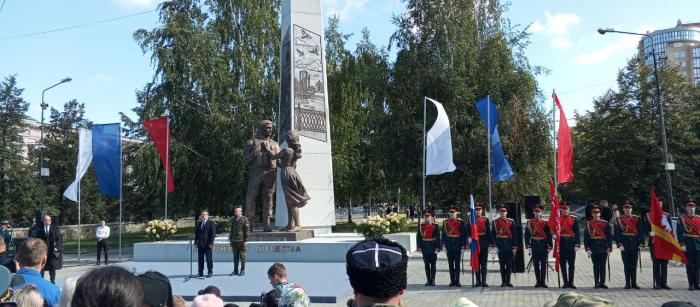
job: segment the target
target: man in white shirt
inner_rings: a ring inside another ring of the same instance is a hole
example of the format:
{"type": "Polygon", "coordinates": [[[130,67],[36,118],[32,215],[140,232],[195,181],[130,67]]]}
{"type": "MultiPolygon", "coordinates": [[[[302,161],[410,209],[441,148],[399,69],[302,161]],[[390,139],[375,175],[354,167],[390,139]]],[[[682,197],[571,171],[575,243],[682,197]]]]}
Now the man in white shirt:
{"type": "Polygon", "coordinates": [[[108,239],[110,235],[110,228],[106,224],[104,220],[100,220],[100,225],[96,228],[97,248],[97,265],[100,265],[100,261],[101,251],[104,250],[104,260],[105,258],[104,264],[107,265],[108,263],[108,249],[107,245],[108,239]]]}

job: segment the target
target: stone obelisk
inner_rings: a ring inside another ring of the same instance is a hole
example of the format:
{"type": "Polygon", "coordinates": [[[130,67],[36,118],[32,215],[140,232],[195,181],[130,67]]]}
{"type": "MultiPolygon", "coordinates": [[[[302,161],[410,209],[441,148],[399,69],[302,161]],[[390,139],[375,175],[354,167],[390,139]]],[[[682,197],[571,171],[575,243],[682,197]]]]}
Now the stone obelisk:
{"type": "MultiPolygon", "coordinates": [[[[283,0],[281,12],[281,78],[279,112],[279,144],[285,148],[287,144],[284,138],[288,129],[298,130],[303,158],[298,161],[297,171],[304,184],[311,199],[309,203],[300,209],[300,224],[303,229],[313,229],[316,234],[329,233],[335,224],[335,214],[330,129],[325,56],[323,20],[321,0],[283,0]]],[[[285,226],[287,222],[287,211],[279,175],[276,187],[276,226],[285,226]]]]}

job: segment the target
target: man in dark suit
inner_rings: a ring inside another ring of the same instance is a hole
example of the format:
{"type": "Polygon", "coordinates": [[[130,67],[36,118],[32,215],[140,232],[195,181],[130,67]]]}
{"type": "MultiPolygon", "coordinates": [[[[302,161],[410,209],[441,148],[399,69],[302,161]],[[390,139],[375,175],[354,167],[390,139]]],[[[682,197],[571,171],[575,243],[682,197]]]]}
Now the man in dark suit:
{"type": "Polygon", "coordinates": [[[206,255],[207,267],[208,271],[207,278],[211,277],[213,269],[212,252],[216,235],[216,226],[214,222],[208,219],[209,215],[208,210],[203,210],[200,214],[200,220],[196,223],[195,232],[195,241],[198,251],[198,276],[203,278],[204,260],[206,255]]]}
{"type": "Polygon", "coordinates": [[[52,221],[50,215],[45,215],[43,218],[43,224],[37,231],[37,237],[45,242],[48,248],[47,259],[47,263],[41,271],[42,279],[44,276],[44,271],[48,269],[50,277],[50,281],[55,284],[56,270],[61,268],[61,264],[62,238],[58,229],[55,225],[52,225],[52,221]]]}

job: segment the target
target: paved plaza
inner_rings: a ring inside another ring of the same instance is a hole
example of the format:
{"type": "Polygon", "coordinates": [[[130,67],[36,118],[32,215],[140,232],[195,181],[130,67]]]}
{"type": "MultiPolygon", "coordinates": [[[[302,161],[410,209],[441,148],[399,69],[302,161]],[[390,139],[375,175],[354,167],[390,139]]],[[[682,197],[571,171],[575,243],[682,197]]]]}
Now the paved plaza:
{"type": "MultiPolygon", "coordinates": [[[[461,276],[462,288],[448,288],[449,276],[444,252],[439,254],[436,287],[424,287],[425,279],[421,254],[417,252],[410,256],[408,271],[408,287],[404,300],[408,306],[450,306],[461,297],[466,297],[480,306],[542,306],[545,302],[556,298],[565,291],[557,288],[557,277],[552,271],[549,276],[548,289],[534,288],[535,281],[533,272],[516,274],[512,280],[515,288],[501,288],[497,262],[490,261],[488,280],[490,288],[471,288],[471,274],[467,272],[461,276]]],[[[659,306],[665,302],[673,300],[688,301],[700,305],[700,291],[688,291],[684,265],[669,264],[669,285],[674,290],[652,290],[651,263],[648,250],[642,251],[642,273],[638,275],[640,290],[624,290],[624,276],[619,249],[615,249],[610,260],[612,280],[607,281],[608,289],[593,289],[592,264],[583,249],[577,255],[576,277],[575,282],[578,288],[576,292],[584,294],[593,294],[610,299],[618,306],[659,306]]],[[[297,271],[303,267],[313,270],[311,278],[347,280],[344,270],[339,270],[337,266],[323,266],[310,263],[295,263],[297,271]],[[323,271],[325,268],[333,271],[323,271]]],[[[67,262],[70,266],[58,272],[58,284],[62,286],[62,280],[67,276],[80,274],[94,267],[90,256],[85,255],[81,264],[67,262]]],[[[316,306],[344,306],[348,298],[353,296],[348,282],[346,294],[340,297],[336,304],[312,304],[316,306]]],[[[290,281],[298,281],[303,284],[310,282],[296,279],[293,270],[290,274],[290,281]]],[[[223,268],[228,266],[221,263],[215,263],[215,272],[223,268]]],[[[252,274],[265,275],[264,269],[255,272],[249,271],[246,277],[252,274]]],[[[296,275],[308,279],[309,272],[296,275]]],[[[248,306],[249,302],[235,302],[240,306],[248,306]]],[[[259,289],[267,289],[270,285],[260,284],[259,289]]],[[[325,295],[320,292],[313,295],[325,295]]],[[[260,283],[264,283],[261,278],[260,283]]]]}

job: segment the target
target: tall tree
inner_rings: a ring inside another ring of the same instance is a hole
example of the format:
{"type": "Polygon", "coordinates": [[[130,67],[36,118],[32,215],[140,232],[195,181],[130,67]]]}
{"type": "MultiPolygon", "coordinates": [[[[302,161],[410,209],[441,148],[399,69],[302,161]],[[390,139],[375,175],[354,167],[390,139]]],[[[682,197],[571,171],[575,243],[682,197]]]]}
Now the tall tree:
{"type": "Polygon", "coordinates": [[[29,222],[28,218],[37,207],[38,169],[34,170],[25,158],[25,149],[19,136],[29,126],[24,122],[29,104],[21,97],[24,90],[18,87],[16,77],[12,75],[4,78],[0,84],[0,216],[12,219],[15,225],[29,222]]]}

